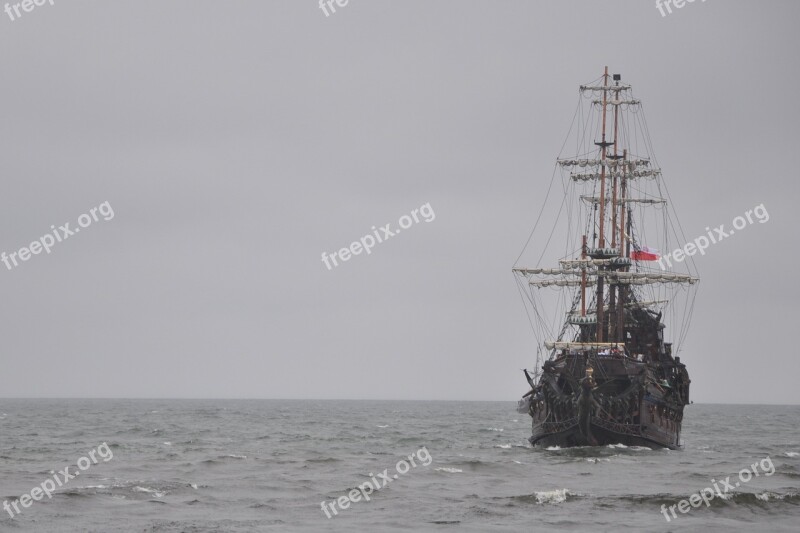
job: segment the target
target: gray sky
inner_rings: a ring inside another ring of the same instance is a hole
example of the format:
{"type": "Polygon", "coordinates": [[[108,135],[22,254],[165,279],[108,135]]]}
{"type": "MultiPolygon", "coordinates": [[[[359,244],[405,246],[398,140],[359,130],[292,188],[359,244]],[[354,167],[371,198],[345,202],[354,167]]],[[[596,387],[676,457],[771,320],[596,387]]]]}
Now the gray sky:
{"type": "Polygon", "coordinates": [[[799,403],[795,318],[799,291],[790,274],[798,256],[794,214],[800,189],[788,163],[800,143],[797,52],[800,2],[696,1],[663,18],[651,1],[589,1],[353,0],[327,18],[314,0],[54,2],[12,20],[0,12],[2,194],[0,198],[0,249],[10,254],[50,231],[108,200],[115,214],[9,270],[0,263],[1,318],[0,397],[224,397],[514,400],[527,390],[520,368],[532,365],[535,341],[510,270],[533,225],[574,110],[578,85],[599,77],[605,64],[623,75],[643,100],[654,145],[685,233],[695,237],[763,202],[771,217],[712,247],[695,262],[702,278],[692,327],[682,357],[691,372],[695,402],[799,403]],[[329,271],[320,253],[332,253],[427,202],[437,215],[329,271]]]}

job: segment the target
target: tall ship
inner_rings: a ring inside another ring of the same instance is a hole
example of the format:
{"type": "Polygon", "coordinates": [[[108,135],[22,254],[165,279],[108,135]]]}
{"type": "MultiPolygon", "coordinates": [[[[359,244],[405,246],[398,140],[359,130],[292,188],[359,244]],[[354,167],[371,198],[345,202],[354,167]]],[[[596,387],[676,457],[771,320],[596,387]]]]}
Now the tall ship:
{"type": "Polygon", "coordinates": [[[674,214],[668,191],[655,157],[641,102],[619,74],[609,75],[608,67],[598,79],[579,87],[578,104],[570,131],[554,166],[553,175],[534,229],[513,269],[537,343],[535,369],[524,371],[530,389],[519,402],[519,411],[528,413],[532,420],[532,445],[567,447],[618,444],[680,449],[684,407],[690,403],[688,370],[679,356],[691,318],[698,279],[689,244],[685,254],[662,255],[662,251],[684,246],[687,241],[674,214]],[[534,251],[532,266],[518,266],[525,254],[534,251]]]}

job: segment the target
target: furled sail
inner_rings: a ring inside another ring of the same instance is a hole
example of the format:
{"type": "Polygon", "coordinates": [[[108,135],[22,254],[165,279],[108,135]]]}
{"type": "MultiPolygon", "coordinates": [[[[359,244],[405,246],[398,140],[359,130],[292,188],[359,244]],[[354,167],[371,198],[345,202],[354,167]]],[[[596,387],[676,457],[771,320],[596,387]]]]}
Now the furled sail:
{"type": "MultiPolygon", "coordinates": [[[[628,100],[614,99],[610,99],[605,102],[607,106],[608,105],[638,105],[642,102],[640,100],[632,99],[628,100]]],[[[596,104],[602,105],[604,101],[600,100],[593,100],[592,103],[598,105],[596,104]]]]}
{"type": "Polygon", "coordinates": [[[559,350],[568,349],[602,349],[617,348],[621,351],[624,351],[625,347],[625,343],[607,342],[572,342],[550,341],[545,341],[544,346],[549,350],[555,349],[559,350]]]}
{"type": "Polygon", "coordinates": [[[538,274],[543,275],[580,275],[582,272],[582,270],[576,270],[553,268],[536,268],[534,269],[521,268],[517,269],[512,269],[516,272],[526,275],[534,275],[538,274]]]}
{"type": "Polygon", "coordinates": [[[581,92],[594,91],[592,92],[605,91],[618,91],[627,90],[631,89],[631,85],[623,84],[616,85],[581,85],[580,88],[581,92]]]}
{"type": "MultiPolygon", "coordinates": [[[[625,203],[657,204],[665,204],[666,200],[661,199],[647,198],[627,198],[623,199],[618,199],[616,203],[619,205],[625,203]]],[[[593,196],[586,196],[582,195],[581,199],[587,202],[598,204],[600,203],[600,198],[593,196]]],[[[609,197],[605,197],[605,203],[609,203],[613,200],[609,197]]]]}
{"type": "MultiPolygon", "coordinates": [[[[609,258],[611,259],[584,259],[560,260],[559,262],[562,266],[567,268],[572,267],[576,267],[595,268],[599,266],[605,266],[609,265],[620,266],[630,266],[632,262],[631,262],[630,258],[622,257],[609,258]]],[[[521,269],[513,269],[516,271],[521,269]]]]}
{"type": "Polygon", "coordinates": [[[575,166],[584,167],[598,167],[602,165],[612,169],[623,166],[623,164],[627,165],[630,170],[640,166],[647,167],[651,164],[650,160],[645,158],[640,158],[638,159],[633,159],[619,160],[609,159],[605,160],[599,159],[558,159],[557,164],[563,167],[571,167],[575,166]]]}
{"type": "MultiPolygon", "coordinates": [[[[598,271],[594,272],[587,272],[586,286],[592,286],[597,283],[596,278],[602,277],[608,280],[610,284],[644,285],[660,283],[683,283],[694,284],[698,282],[698,278],[688,275],[667,272],[658,273],[621,272],[609,271],[598,271]]],[[[582,282],[580,279],[533,279],[528,282],[532,287],[543,288],[553,286],[563,287],[580,286],[582,282]]],[[[569,271],[569,275],[578,275],[582,272],[580,271],[569,271]]]]}
{"type": "MultiPolygon", "coordinates": [[[[626,173],[617,171],[608,173],[605,174],[605,178],[618,177],[616,178],[637,179],[644,178],[655,179],[661,175],[661,169],[653,169],[651,170],[635,171],[626,173]]],[[[571,173],[570,176],[573,181],[584,181],[597,180],[601,179],[602,174],[597,172],[593,172],[589,173],[571,173]]]]}

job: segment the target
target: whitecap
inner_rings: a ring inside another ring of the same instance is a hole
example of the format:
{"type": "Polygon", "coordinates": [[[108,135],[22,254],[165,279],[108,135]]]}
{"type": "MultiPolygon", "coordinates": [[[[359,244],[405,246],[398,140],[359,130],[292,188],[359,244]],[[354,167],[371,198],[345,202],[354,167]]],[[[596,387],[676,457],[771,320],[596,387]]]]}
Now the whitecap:
{"type": "Polygon", "coordinates": [[[167,441],[163,443],[163,444],[167,446],[171,446],[172,444],[171,442],[167,441]]]}
{"type": "Polygon", "coordinates": [[[795,457],[800,456],[800,453],[796,452],[786,452],[785,454],[786,456],[791,458],[795,457]]]}
{"type": "Polygon", "coordinates": [[[561,447],[557,446],[551,446],[546,448],[547,451],[556,451],[561,450],[561,447]]]}
{"type": "Polygon", "coordinates": [[[505,430],[502,428],[487,428],[487,430],[492,431],[494,431],[501,432],[505,430]]]}
{"type": "Polygon", "coordinates": [[[794,496],[794,493],[786,494],[780,494],[772,492],[766,491],[760,494],[755,494],[756,498],[763,501],[776,500],[783,500],[787,497],[791,497],[794,496]]]}
{"type": "Polygon", "coordinates": [[[496,448],[509,449],[513,446],[510,444],[503,444],[501,445],[497,445],[493,446],[496,448]]]}
{"type": "Polygon", "coordinates": [[[198,488],[197,484],[192,483],[192,484],[189,485],[194,489],[197,490],[198,488]]]}
{"type": "Polygon", "coordinates": [[[378,428],[387,428],[390,426],[388,425],[377,425],[378,428]]]}
{"type": "Polygon", "coordinates": [[[434,470],[450,473],[461,473],[464,471],[463,470],[455,468],[445,467],[439,467],[434,470]]]}
{"type": "Polygon", "coordinates": [[[150,494],[157,498],[163,497],[166,493],[151,488],[145,487],[136,486],[132,489],[134,493],[135,492],[140,492],[150,494]]]}
{"type": "Polygon", "coordinates": [[[625,449],[629,447],[621,443],[617,443],[619,444],[610,444],[606,447],[613,449],[616,448],[625,449]]]}
{"type": "Polygon", "coordinates": [[[558,489],[550,491],[535,492],[535,496],[538,504],[557,504],[565,502],[570,495],[574,495],[567,489],[558,489]]]}

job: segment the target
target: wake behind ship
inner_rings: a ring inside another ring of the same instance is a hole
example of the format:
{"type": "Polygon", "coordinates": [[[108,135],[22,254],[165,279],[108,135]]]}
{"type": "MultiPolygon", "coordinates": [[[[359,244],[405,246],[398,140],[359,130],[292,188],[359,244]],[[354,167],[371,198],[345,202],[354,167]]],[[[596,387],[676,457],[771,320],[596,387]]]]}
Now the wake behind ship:
{"type": "Polygon", "coordinates": [[[678,354],[688,329],[697,281],[691,256],[666,270],[658,249],[668,250],[672,241],[686,242],[667,202],[669,195],[654,157],[641,102],[633,97],[631,86],[622,84],[620,75],[609,76],[607,67],[600,78],[579,88],[579,102],[568,140],[573,136],[577,154],[558,159],[540,220],[555,219],[554,227],[537,238],[538,222],[528,242],[540,242],[537,267],[513,267],[519,287],[525,296],[535,334],[539,341],[534,373],[524,372],[531,389],[520,401],[519,409],[532,417],[531,444],[564,447],[616,444],[679,448],[684,408],[689,402],[689,375],[678,354]],[[548,253],[558,260],[558,267],[543,268],[538,265],[548,253]],[[668,341],[667,321],[673,328],[674,343],[668,341]],[[559,185],[564,197],[552,198],[559,185]]]}

